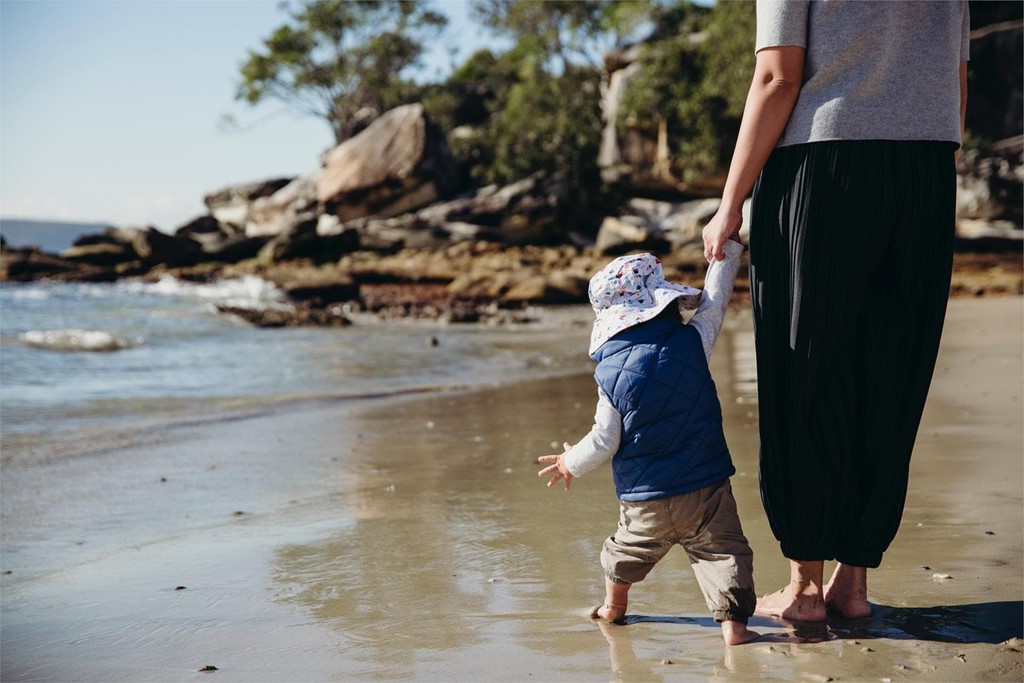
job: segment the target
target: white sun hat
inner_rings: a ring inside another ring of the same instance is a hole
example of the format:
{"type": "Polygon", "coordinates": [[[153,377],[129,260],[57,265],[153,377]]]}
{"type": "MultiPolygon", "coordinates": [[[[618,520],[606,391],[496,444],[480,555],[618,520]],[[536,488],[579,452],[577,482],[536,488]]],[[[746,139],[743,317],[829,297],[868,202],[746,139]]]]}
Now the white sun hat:
{"type": "Polygon", "coordinates": [[[692,309],[699,305],[702,290],[686,285],[665,281],[660,260],[650,253],[619,256],[592,277],[589,287],[589,298],[595,312],[596,318],[592,331],[589,352],[590,356],[606,341],[623,330],[656,317],[666,306],[679,299],[683,308],[692,309]]]}

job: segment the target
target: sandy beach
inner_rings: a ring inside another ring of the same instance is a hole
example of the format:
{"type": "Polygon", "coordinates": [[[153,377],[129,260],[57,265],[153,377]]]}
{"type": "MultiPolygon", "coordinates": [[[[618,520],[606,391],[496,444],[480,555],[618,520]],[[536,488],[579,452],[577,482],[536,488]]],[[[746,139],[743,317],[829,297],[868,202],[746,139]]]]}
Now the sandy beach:
{"type": "MultiPolygon", "coordinates": [[[[1022,428],[1024,299],[1013,296],[951,300],[939,362],[914,455],[908,498],[900,532],[869,584],[872,618],[799,627],[760,617],[751,622],[763,639],[743,647],[725,648],[682,552],[673,553],[632,594],[627,626],[601,626],[584,615],[603,595],[598,549],[618,518],[609,467],[580,478],[569,494],[543,487],[534,459],[587,432],[595,399],[593,380],[587,375],[372,400],[312,401],[258,415],[179,426],[133,446],[28,464],[11,462],[2,469],[3,531],[0,675],[4,681],[656,680],[1017,681],[1024,679],[1024,433],[1022,428]]],[[[764,519],[757,488],[757,405],[749,311],[731,310],[712,363],[737,473],[732,484],[754,553],[758,593],[781,588],[789,572],[764,519]]],[[[589,329],[568,327],[562,343],[585,351],[589,329]]]]}

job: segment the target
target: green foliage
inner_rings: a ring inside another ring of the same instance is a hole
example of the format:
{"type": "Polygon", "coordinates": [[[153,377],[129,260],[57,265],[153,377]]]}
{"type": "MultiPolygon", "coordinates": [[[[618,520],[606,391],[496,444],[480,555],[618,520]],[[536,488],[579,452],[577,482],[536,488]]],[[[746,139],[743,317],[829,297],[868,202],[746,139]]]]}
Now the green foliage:
{"type": "Polygon", "coordinates": [[[514,38],[518,51],[531,53],[551,72],[566,72],[578,68],[591,68],[600,65],[603,51],[614,46],[622,46],[635,37],[647,25],[658,6],[655,0],[472,0],[473,17],[497,33],[514,38]]]}
{"type": "Polygon", "coordinates": [[[687,180],[713,172],[725,164],[734,144],[753,70],[755,21],[754,4],[750,2],[718,2],[709,13],[685,1],[665,8],[656,22],[658,34],[663,36],[644,45],[640,59],[642,70],[628,85],[617,126],[635,128],[649,137],[655,136],[660,122],[667,126],[673,170],[687,180]],[[690,33],[693,28],[703,28],[702,34],[690,33]]]}
{"type": "Polygon", "coordinates": [[[276,99],[309,114],[325,119],[331,127],[337,142],[347,139],[372,117],[415,96],[418,90],[402,77],[403,72],[418,62],[424,51],[424,41],[437,33],[447,22],[445,17],[426,8],[424,3],[412,0],[309,0],[295,7],[289,5],[289,21],[264,39],[262,49],[250,50],[240,69],[241,80],[236,93],[237,99],[253,104],[269,99],[276,99]]]}
{"type": "Polygon", "coordinates": [[[600,73],[595,69],[578,69],[560,76],[553,76],[538,69],[510,88],[503,108],[497,111],[482,141],[491,151],[493,158],[490,165],[474,170],[475,177],[482,181],[503,183],[527,176],[538,171],[552,173],[560,171],[568,174],[571,184],[577,188],[594,183],[598,176],[596,163],[601,133],[599,94],[600,73]]]}
{"type": "Polygon", "coordinates": [[[579,66],[556,75],[544,68],[544,58],[537,53],[533,44],[520,44],[498,55],[486,50],[479,51],[453,73],[446,83],[426,88],[422,100],[428,113],[448,134],[448,141],[467,181],[475,184],[508,183],[536,173],[564,173],[574,191],[594,190],[600,183],[596,164],[602,125],[600,114],[600,69],[579,66]]]}

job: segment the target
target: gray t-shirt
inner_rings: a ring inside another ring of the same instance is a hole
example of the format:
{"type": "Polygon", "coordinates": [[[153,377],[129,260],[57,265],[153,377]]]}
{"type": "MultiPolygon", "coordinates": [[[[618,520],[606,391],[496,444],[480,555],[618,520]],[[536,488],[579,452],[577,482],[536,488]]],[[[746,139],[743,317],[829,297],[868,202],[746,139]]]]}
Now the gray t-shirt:
{"type": "Polygon", "coordinates": [[[757,0],[757,29],[756,50],[777,46],[798,46],[806,48],[804,80],[796,105],[778,146],[829,140],[927,140],[961,142],[959,64],[969,59],[969,21],[967,1],[831,0],[757,0]]]}

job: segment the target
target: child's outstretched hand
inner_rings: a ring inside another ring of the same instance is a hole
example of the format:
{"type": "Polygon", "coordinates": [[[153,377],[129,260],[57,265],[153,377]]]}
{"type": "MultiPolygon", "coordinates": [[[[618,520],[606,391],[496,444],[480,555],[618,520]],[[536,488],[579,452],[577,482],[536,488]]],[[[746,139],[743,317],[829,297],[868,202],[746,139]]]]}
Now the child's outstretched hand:
{"type": "MultiPolygon", "coordinates": [[[[539,462],[549,462],[554,464],[548,466],[538,472],[538,476],[542,477],[548,474],[554,474],[546,486],[551,487],[561,480],[565,480],[565,490],[567,493],[570,489],[573,476],[566,467],[563,454],[541,455],[538,459],[539,462]]],[[[572,446],[568,443],[563,443],[564,451],[568,451],[572,446]]]]}

